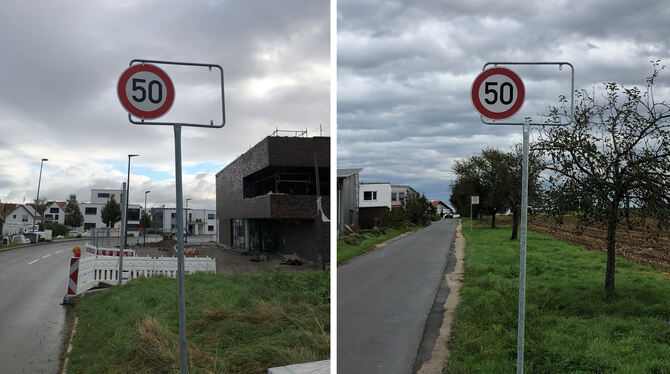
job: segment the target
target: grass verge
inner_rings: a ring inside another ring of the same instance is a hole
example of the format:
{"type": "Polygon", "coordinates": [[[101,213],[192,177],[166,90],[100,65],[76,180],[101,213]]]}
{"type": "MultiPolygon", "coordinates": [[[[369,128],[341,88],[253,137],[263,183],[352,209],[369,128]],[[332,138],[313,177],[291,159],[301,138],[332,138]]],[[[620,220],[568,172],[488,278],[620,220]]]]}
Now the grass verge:
{"type": "Polygon", "coordinates": [[[3,250],[13,248],[19,246],[23,245],[22,244],[14,242],[10,242],[6,245],[0,245],[0,251],[3,250]]]}
{"type": "MultiPolygon", "coordinates": [[[[277,269],[258,275],[221,275],[201,273],[186,276],[186,297],[189,373],[266,373],[269,367],[328,359],[330,347],[330,335],[329,272],[287,273],[277,269]]],[[[131,281],[126,285],[85,297],[76,305],[75,311],[80,320],[74,340],[68,370],[73,373],[178,373],[178,334],[177,279],[155,277],[131,281]]]]}
{"type": "MultiPolygon", "coordinates": [[[[525,355],[525,371],[529,373],[670,373],[670,276],[644,265],[638,265],[617,257],[615,293],[607,297],[604,290],[605,253],[589,251],[542,235],[528,232],[525,355]]],[[[476,225],[472,231],[464,227],[463,232],[466,239],[465,276],[450,345],[451,354],[444,373],[493,373],[514,372],[516,365],[516,349],[518,294],[519,242],[509,240],[509,228],[492,229],[476,225]]]]}
{"type": "Polygon", "coordinates": [[[352,258],[360,255],[374,249],[376,245],[405,233],[411,231],[421,228],[420,226],[412,226],[412,227],[380,229],[372,230],[371,231],[359,234],[354,234],[351,236],[345,236],[338,238],[337,245],[337,259],[338,265],[352,258]]]}

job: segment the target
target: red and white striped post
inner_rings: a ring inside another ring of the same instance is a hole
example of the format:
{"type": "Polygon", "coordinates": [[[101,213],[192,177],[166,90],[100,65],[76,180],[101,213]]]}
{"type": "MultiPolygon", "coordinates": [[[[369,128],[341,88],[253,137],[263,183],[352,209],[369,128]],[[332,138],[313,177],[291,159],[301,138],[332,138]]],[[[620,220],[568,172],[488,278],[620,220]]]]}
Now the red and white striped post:
{"type": "Polygon", "coordinates": [[[81,251],[79,247],[74,247],[73,250],[74,257],[70,258],[70,267],[68,279],[68,285],[67,292],[63,300],[63,304],[74,304],[76,301],[78,277],[79,262],[81,255],[81,251]]]}

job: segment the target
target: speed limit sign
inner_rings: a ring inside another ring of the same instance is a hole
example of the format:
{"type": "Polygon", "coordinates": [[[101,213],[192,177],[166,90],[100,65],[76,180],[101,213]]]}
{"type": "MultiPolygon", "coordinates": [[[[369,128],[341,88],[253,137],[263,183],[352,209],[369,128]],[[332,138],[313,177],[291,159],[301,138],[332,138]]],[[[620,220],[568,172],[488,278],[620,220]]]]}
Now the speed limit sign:
{"type": "Polygon", "coordinates": [[[130,67],[124,71],[119,79],[117,86],[117,95],[123,107],[132,115],[141,119],[154,119],[162,116],[169,111],[174,101],[175,95],[175,90],[172,82],[168,75],[161,69],[154,65],[150,64],[138,64],[130,67]]]}
{"type": "Polygon", "coordinates": [[[471,93],[472,101],[475,107],[480,114],[485,117],[496,120],[500,120],[508,118],[516,114],[521,107],[523,103],[525,95],[525,89],[521,79],[516,73],[509,69],[500,67],[496,67],[484,71],[477,76],[472,86],[471,93]]]}

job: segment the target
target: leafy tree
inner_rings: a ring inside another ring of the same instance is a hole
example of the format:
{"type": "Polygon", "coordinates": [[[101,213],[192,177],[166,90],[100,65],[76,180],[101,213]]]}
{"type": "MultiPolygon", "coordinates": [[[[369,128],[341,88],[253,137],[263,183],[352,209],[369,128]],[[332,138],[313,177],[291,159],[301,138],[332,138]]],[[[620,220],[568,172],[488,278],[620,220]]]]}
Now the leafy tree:
{"type": "Polygon", "coordinates": [[[121,218],[121,208],[119,204],[115,199],[115,195],[113,193],[110,198],[102,210],[101,215],[102,220],[111,227],[113,227],[115,223],[119,222],[121,218]]]}
{"type": "MultiPolygon", "coordinates": [[[[600,222],[606,224],[607,261],[605,279],[605,288],[609,293],[615,289],[615,253],[618,224],[628,217],[628,225],[632,225],[630,212],[634,211],[640,222],[652,218],[658,229],[665,225],[670,217],[670,104],[664,101],[657,101],[653,93],[654,82],[659,73],[659,61],[654,61],[653,74],[647,79],[645,92],[636,87],[629,88],[617,83],[605,83],[603,95],[583,90],[576,92],[576,106],[574,112],[574,124],[562,127],[548,127],[541,132],[536,148],[546,155],[547,169],[553,173],[549,180],[556,214],[561,215],[571,211],[576,211],[582,223],[600,222]]],[[[568,112],[565,108],[553,108],[548,117],[556,122],[568,112]]]]}
{"type": "Polygon", "coordinates": [[[77,202],[76,195],[71,194],[66,202],[65,213],[66,211],[65,222],[64,220],[65,225],[72,227],[78,227],[82,226],[84,219],[77,202]]]}
{"type": "Polygon", "coordinates": [[[146,212],[144,212],[141,217],[140,222],[142,223],[142,227],[143,227],[145,231],[146,229],[150,228],[152,223],[151,218],[146,212]]]}
{"type": "Polygon", "coordinates": [[[408,191],[404,203],[404,208],[405,214],[407,218],[411,224],[424,226],[428,224],[430,219],[428,209],[429,203],[425,195],[421,195],[408,191]]]}
{"type": "MultiPolygon", "coordinates": [[[[513,220],[511,240],[517,239],[521,213],[522,173],[523,151],[522,146],[518,143],[512,152],[506,154],[505,156],[508,167],[505,176],[509,191],[506,196],[507,205],[512,212],[513,220]]],[[[544,164],[539,153],[534,151],[530,151],[528,159],[529,163],[528,180],[528,201],[529,209],[542,204],[543,200],[543,188],[541,182],[540,175],[544,168],[544,164]]]]}

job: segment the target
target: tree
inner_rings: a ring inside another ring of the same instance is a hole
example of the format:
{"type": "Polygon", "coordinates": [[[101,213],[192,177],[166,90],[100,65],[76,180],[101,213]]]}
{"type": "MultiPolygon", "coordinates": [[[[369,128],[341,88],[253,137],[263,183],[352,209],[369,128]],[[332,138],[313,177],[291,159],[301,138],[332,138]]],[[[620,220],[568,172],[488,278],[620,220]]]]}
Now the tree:
{"type": "Polygon", "coordinates": [[[76,195],[71,194],[66,202],[65,211],[66,214],[64,223],[68,226],[73,227],[78,227],[82,226],[84,219],[77,202],[76,195]]]}
{"type": "Polygon", "coordinates": [[[119,203],[115,201],[115,196],[113,193],[110,198],[106,204],[103,208],[101,213],[101,217],[104,223],[109,225],[109,227],[113,227],[115,223],[121,220],[121,209],[119,203]]]}
{"type": "MultiPolygon", "coordinates": [[[[627,217],[630,228],[631,210],[642,221],[652,218],[659,230],[665,225],[670,217],[670,104],[664,101],[656,102],[653,91],[654,81],[659,73],[659,61],[653,61],[653,73],[647,80],[647,86],[643,93],[638,87],[629,88],[617,83],[605,83],[602,98],[596,99],[596,92],[576,91],[576,106],[574,110],[574,123],[568,126],[548,127],[541,132],[536,148],[545,153],[548,170],[554,173],[549,180],[554,201],[556,214],[560,215],[575,210],[581,221],[586,223],[597,222],[606,224],[607,258],[605,280],[605,289],[609,292],[614,291],[616,238],[618,224],[627,217]]],[[[566,109],[552,108],[548,116],[554,122],[567,113],[566,109]]]]}
{"type": "Polygon", "coordinates": [[[428,205],[430,204],[424,194],[420,195],[411,191],[408,191],[404,202],[404,207],[403,207],[405,215],[411,224],[423,226],[427,225],[429,222],[429,216],[428,205]]]}
{"type": "Polygon", "coordinates": [[[144,212],[141,217],[140,222],[142,223],[142,227],[146,230],[151,227],[152,221],[151,222],[151,217],[145,212],[144,212]]]}
{"type": "MultiPolygon", "coordinates": [[[[506,177],[507,179],[506,183],[510,192],[506,195],[507,205],[512,212],[513,220],[511,240],[517,239],[521,213],[522,173],[523,152],[522,145],[517,144],[512,152],[506,154],[506,162],[508,166],[506,177]]],[[[541,204],[543,200],[542,195],[543,189],[541,183],[540,175],[544,168],[544,164],[539,153],[535,151],[529,151],[528,164],[528,202],[529,208],[541,204]]]]}

